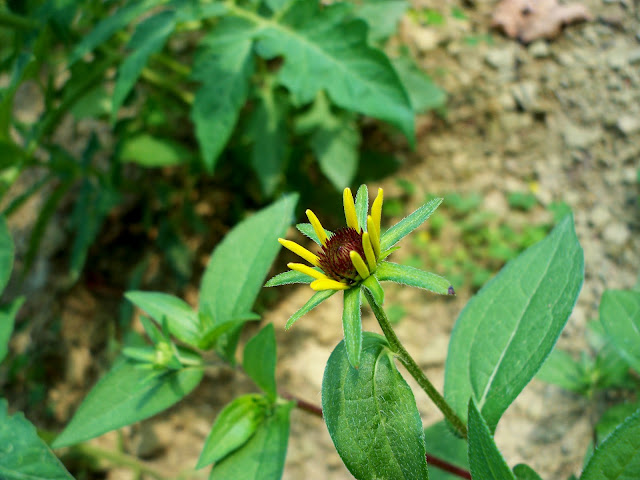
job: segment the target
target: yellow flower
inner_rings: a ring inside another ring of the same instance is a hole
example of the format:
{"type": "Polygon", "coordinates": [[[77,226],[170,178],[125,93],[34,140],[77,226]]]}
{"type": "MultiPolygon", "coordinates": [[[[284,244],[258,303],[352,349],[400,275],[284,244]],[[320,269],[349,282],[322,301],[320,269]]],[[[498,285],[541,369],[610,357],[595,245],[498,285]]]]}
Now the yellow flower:
{"type": "Polygon", "coordinates": [[[368,278],[376,269],[381,258],[380,238],[381,234],[381,214],[383,199],[383,190],[378,188],[378,194],[372,205],[371,213],[366,220],[366,232],[359,222],[351,189],[346,188],[343,193],[344,211],[347,225],[331,234],[327,233],[316,216],[311,210],[307,210],[306,214],[322,249],[317,255],[294,242],[280,238],[279,242],[286,248],[295,253],[308,262],[311,266],[300,263],[289,263],[288,268],[316,279],[309,284],[315,291],[334,290],[345,290],[368,278]]]}

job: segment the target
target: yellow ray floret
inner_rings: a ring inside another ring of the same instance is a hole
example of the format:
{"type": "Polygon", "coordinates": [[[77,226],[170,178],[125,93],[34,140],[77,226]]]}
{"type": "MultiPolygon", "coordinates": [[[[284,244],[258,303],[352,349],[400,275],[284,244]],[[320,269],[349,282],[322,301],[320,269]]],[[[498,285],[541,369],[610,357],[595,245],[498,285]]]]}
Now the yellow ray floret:
{"type": "Polygon", "coordinates": [[[280,244],[291,251],[315,266],[319,266],[319,261],[318,256],[301,246],[292,241],[280,238],[278,240],[280,244]]]}
{"type": "Polygon", "coordinates": [[[369,233],[365,231],[362,236],[362,242],[365,255],[370,272],[374,272],[376,268],[377,264],[375,255],[372,246],[369,233]]]}
{"type": "Polygon", "coordinates": [[[327,278],[325,279],[319,279],[311,282],[310,287],[314,290],[318,291],[325,290],[345,290],[349,288],[347,284],[331,279],[327,278]]]}
{"type": "Polygon", "coordinates": [[[329,279],[325,274],[314,269],[306,265],[298,263],[292,263],[287,264],[288,268],[299,272],[309,276],[316,279],[329,279]]]}
{"type": "Polygon", "coordinates": [[[363,280],[367,278],[370,274],[370,273],[367,267],[359,253],[355,251],[350,251],[350,257],[352,262],[358,273],[363,280]]]}
{"type": "Polygon", "coordinates": [[[367,218],[368,234],[369,232],[370,241],[374,251],[376,258],[380,258],[380,233],[371,215],[370,214],[367,218]]]}
{"type": "Polygon", "coordinates": [[[310,209],[306,209],[306,214],[316,234],[322,245],[326,245],[327,241],[328,241],[328,237],[325,231],[320,222],[314,213],[310,209]]]}
{"type": "Polygon", "coordinates": [[[360,228],[358,224],[357,216],[353,196],[351,191],[349,188],[345,188],[343,195],[343,199],[344,209],[347,226],[355,230],[359,233],[360,232],[360,228]]]}

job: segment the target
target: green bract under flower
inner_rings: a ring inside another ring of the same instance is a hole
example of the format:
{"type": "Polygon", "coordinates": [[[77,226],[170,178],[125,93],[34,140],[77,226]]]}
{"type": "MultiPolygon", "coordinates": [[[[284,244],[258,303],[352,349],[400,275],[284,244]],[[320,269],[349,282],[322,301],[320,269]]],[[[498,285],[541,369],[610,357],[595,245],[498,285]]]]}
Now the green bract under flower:
{"type": "Polygon", "coordinates": [[[288,263],[289,271],[278,275],[269,280],[265,286],[276,286],[294,283],[308,283],[316,292],[306,304],[290,318],[286,326],[287,330],[298,319],[339,290],[345,291],[343,318],[346,345],[355,345],[347,350],[353,352],[352,365],[357,366],[359,359],[359,347],[361,340],[360,309],[361,301],[360,288],[365,288],[380,306],[384,300],[384,293],[379,282],[390,281],[429,290],[438,294],[451,295],[455,293],[450,283],[443,277],[411,267],[400,265],[385,260],[396,248],[397,243],[427,220],[442,202],[440,198],[434,199],[382,233],[381,228],[381,216],[384,192],[380,188],[368,215],[368,189],[363,184],[358,190],[355,201],[349,187],[344,190],[343,198],[346,226],[332,232],[325,230],[315,214],[310,210],[305,211],[310,223],[297,225],[298,230],[319,244],[319,251],[315,253],[290,240],[278,239],[282,245],[309,263],[288,263]]]}

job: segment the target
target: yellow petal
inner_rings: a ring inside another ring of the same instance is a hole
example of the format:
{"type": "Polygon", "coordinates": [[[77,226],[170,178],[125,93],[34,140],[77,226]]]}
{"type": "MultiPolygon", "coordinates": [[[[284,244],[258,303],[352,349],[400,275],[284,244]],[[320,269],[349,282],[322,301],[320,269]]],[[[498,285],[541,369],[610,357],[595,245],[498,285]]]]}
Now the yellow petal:
{"type": "Polygon", "coordinates": [[[328,237],[325,231],[320,222],[314,213],[310,209],[306,209],[306,214],[312,226],[322,245],[326,245],[328,237]]]}
{"type": "Polygon", "coordinates": [[[375,224],[373,219],[370,214],[367,218],[368,232],[370,237],[370,241],[374,251],[376,258],[380,258],[380,233],[375,224]]]}
{"type": "Polygon", "coordinates": [[[371,216],[373,220],[375,226],[377,227],[378,237],[379,238],[381,230],[381,218],[383,199],[383,188],[378,188],[378,194],[372,205],[371,210],[371,216]]]}
{"type": "Polygon", "coordinates": [[[280,238],[278,240],[280,244],[291,251],[315,266],[319,266],[319,260],[317,256],[309,251],[305,248],[299,245],[292,241],[280,238]]]}
{"type": "Polygon", "coordinates": [[[367,267],[359,253],[355,251],[350,251],[350,257],[352,262],[358,273],[363,280],[367,278],[370,274],[370,273],[367,267]]]}
{"type": "Polygon", "coordinates": [[[287,266],[292,270],[294,270],[309,276],[316,279],[329,279],[325,274],[314,269],[306,265],[298,263],[288,263],[287,266]]]}
{"type": "Polygon", "coordinates": [[[345,188],[343,195],[343,199],[344,209],[347,226],[359,232],[360,230],[358,223],[353,196],[350,188],[345,188]]]}
{"type": "Polygon", "coordinates": [[[365,231],[362,235],[362,242],[365,255],[370,272],[374,272],[376,268],[377,264],[375,255],[372,246],[369,233],[365,231]]]}
{"type": "Polygon", "coordinates": [[[344,283],[332,279],[326,278],[328,279],[320,279],[313,281],[310,285],[312,289],[317,291],[326,290],[345,290],[350,287],[344,283]]]}

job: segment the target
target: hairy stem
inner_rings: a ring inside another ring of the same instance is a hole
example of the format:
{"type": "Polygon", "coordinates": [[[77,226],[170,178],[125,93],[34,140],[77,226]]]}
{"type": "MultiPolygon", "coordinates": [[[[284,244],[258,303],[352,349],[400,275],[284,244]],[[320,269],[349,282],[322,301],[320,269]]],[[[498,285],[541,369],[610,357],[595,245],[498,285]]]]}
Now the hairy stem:
{"type": "Polygon", "coordinates": [[[458,432],[462,437],[467,438],[467,429],[465,424],[458,416],[440,393],[436,389],[404,347],[403,346],[393,330],[383,309],[377,303],[370,292],[365,288],[363,291],[389,344],[391,349],[400,360],[408,371],[414,378],[450,423],[458,432]]]}

